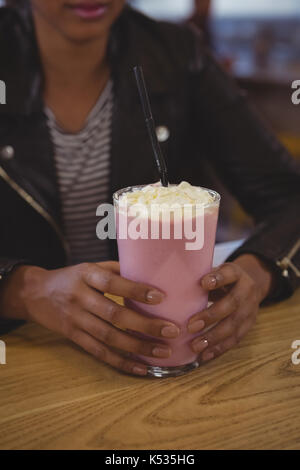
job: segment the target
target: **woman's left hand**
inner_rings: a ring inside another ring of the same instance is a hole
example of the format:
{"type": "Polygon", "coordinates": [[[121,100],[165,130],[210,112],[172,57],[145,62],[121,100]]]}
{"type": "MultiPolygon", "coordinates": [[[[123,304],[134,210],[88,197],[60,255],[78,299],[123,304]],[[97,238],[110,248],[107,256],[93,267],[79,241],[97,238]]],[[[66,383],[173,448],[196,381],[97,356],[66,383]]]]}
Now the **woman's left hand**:
{"type": "Polygon", "coordinates": [[[215,303],[191,318],[188,325],[188,331],[194,334],[199,332],[200,336],[194,339],[191,344],[193,351],[199,354],[199,361],[207,361],[217,357],[236,345],[248,332],[255,323],[260,304],[270,290],[272,283],[272,275],[265,266],[253,255],[244,255],[231,263],[226,263],[213,270],[201,279],[201,285],[203,289],[209,292],[209,299],[215,303]],[[201,334],[203,330],[216,323],[210,330],[201,334]]]}

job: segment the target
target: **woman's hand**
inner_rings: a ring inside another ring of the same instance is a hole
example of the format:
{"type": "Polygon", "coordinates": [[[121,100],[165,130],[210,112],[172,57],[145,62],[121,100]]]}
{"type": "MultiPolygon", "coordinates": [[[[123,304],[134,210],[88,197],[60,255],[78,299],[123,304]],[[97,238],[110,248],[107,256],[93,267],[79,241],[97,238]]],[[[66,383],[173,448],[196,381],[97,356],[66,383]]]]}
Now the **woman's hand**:
{"type": "Polygon", "coordinates": [[[189,322],[188,329],[190,333],[200,333],[199,337],[195,338],[191,343],[192,349],[200,355],[199,360],[207,361],[219,356],[237,344],[248,332],[255,323],[260,304],[272,287],[273,280],[271,272],[259,259],[252,255],[243,255],[232,263],[225,263],[202,278],[201,283],[203,289],[209,292],[209,297],[214,303],[209,307],[192,317],[189,322]],[[208,331],[201,334],[201,330],[218,323],[208,331]]]}
{"type": "Polygon", "coordinates": [[[121,277],[119,271],[119,264],[115,262],[105,262],[94,264],[87,263],[66,268],[49,271],[38,267],[24,266],[16,268],[7,280],[1,296],[1,309],[5,312],[14,312],[13,318],[21,318],[38,323],[65,336],[97,358],[122,371],[139,375],[144,375],[148,372],[145,365],[129,358],[125,353],[139,354],[151,357],[166,358],[171,354],[170,348],[161,342],[162,338],[176,338],[179,334],[179,328],[173,323],[163,320],[146,317],[134,311],[119,305],[104,296],[103,292],[125,297],[147,304],[159,304],[164,297],[163,293],[149,286],[133,282],[121,277]],[[126,329],[132,330],[160,339],[156,342],[143,340],[126,333],[126,329]]]}

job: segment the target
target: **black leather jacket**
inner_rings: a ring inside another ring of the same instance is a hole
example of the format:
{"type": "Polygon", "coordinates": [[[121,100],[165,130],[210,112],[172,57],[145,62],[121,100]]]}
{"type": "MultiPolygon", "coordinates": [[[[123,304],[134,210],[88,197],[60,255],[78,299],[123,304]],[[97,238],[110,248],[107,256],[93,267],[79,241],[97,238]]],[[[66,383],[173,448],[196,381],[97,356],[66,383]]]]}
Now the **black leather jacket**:
{"type": "MultiPolygon", "coordinates": [[[[170,132],[170,138],[162,144],[167,159],[171,183],[187,180],[196,185],[204,185],[202,168],[208,161],[221,180],[256,222],[256,232],[230,259],[244,253],[253,253],[270,262],[282,279],[281,287],[272,300],[288,297],[299,284],[300,251],[293,255],[293,266],[287,270],[288,277],[280,276],[285,266],[283,259],[296,250],[300,231],[299,205],[300,197],[300,170],[285,149],[259,120],[246,98],[203,47],[201,41],[194,32],[187,28],[154,21],[127,7],[112,29],[109,51],[115,89],[111,159],[111,194],[116,190],[130,185],[148,183],[158,180],[132,72],[133,65],[142,64],[146,76],[157,126],[166,126],[170,132]]],[[[53,156],[54,152],[43,109],[41,69],[31,19],[7,8],[0,8],[0,79],[7,84],[7,104],[0,104],[0,274],[3,278],[18,264],[26,262],[52,269],[65,265],[67,247],[61,227],[59,194],[53,156]]],[[[116,243],[111,241],[111,257],[117,258],[116,243]]]]}

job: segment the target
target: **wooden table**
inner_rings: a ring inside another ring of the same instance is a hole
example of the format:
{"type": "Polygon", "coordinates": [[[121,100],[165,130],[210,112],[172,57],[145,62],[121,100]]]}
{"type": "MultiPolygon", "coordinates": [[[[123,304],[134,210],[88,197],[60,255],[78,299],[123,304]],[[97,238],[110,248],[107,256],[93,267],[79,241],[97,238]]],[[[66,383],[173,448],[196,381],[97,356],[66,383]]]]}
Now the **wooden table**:
{"type": "Polygon", "coordinates": [[[27,325],[2,338],[7,344],[7,365],[0,365],[0,449],[7,449],[175,449],[300,449],[300,365],[293,365],[291,344],[295,340],[300,340],[300,291],[291,299],[279,305],[262,309],[256,326],[238,347],[219,358],[182,377],[165,379],[139,378],[123,375],[100,363],[66,340],[38,326],[27,325]]]}

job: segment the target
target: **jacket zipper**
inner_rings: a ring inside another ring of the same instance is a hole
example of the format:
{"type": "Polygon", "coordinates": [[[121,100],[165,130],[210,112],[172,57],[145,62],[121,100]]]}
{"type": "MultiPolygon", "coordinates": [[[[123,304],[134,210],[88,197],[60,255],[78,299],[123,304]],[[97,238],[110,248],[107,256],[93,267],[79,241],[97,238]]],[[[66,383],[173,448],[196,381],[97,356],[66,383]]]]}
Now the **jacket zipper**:
{"type": "Polygon", "coordinates": [[[62,245],[66,255],[68,255],[69,251],[69,247],[60,228],[53,218],[34,198],[21,187],[6,173],[4,169],[0,165],[0,175],[5,182],[23,199],[37,212],[47,221],[54,230],[60,241],[62,245]]]}
{"type": "Polygon", "coordinates": [[[297,277],[300,277],[300,273],[299,269],[295,266],[291,260],[296,254],[300,248],[300,237],[288,254],[287,256],[283,257],[283,259],[278,261],[277,262],[276,264],[282,269],[282,273],[283,277],[289,277],[289,274],[288,269],[290,269],[294,272],[297,277]]]}

